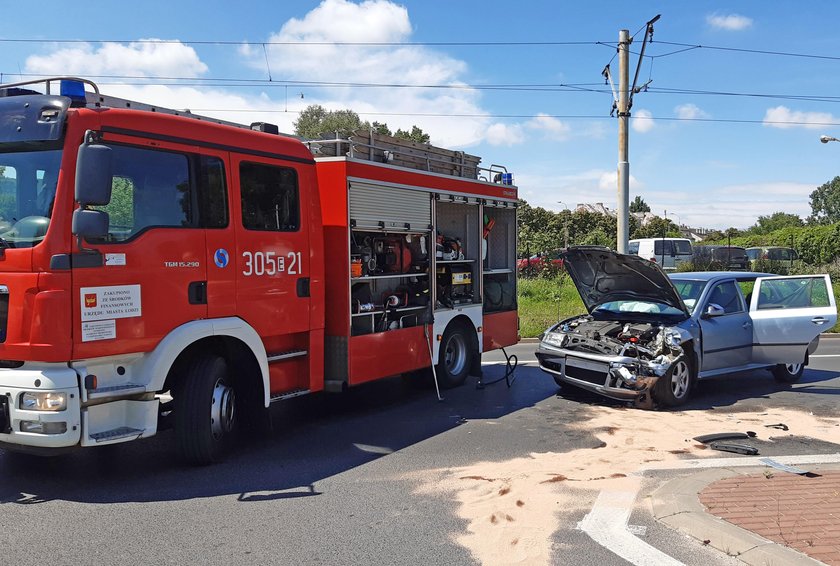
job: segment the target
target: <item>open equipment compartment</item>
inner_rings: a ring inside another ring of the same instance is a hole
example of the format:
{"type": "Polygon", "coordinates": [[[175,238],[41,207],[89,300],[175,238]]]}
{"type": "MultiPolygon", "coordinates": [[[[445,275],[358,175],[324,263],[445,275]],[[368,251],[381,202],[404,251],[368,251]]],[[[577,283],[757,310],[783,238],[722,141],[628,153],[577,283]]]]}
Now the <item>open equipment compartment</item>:
{"type": "Polygon", "coordinates": [[[483,263],[484,277],[483,281],[484,313],[517,310],[517,293],[515,267],[516,233],[516,210],[503,202],[492,201],[485,203],[483,210],[483,263]]]}
{"type": "Polygon", "coordinates": [[[429,247],[430,243],[430,232],[393,232],[354,229],[350,231],[351,288],[351,334],[355,336],[416,326],[430,321],[429,247]]]}
{"type": "Polygon", "coordinates": [[[481,303],[480,280],[480,202],[479,198],[450,195],[438,195],[435,205],[436,231],[435,273],[436,277],[436,310],[481,303]]]}

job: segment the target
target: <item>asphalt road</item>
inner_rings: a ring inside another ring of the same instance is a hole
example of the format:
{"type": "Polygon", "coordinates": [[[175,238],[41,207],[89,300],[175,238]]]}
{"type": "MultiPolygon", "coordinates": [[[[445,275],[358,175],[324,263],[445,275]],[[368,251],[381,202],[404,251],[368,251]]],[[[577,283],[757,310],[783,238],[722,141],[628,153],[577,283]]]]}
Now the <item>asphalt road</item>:
{"type": "MultiPolygon", "coordinates": [[[[532,343],[507,349],[521,360],[511,389],[503,382],[477,390],[473,377],[465,387],[445,392],[445,400],[438,403],[432,391],[410,388],[399,378],[367,385],[340,396],[319,395],[294,399],[274,408],[275,432],[267,438],[245,442],[225,463],[205,468],[185,468],[175,457],[171,430],[145,441],[82,451],[47,459],[0,452],[0,546],[4,564],[326,564],[475,564],[479,561],[459,540],[471,526],[459,513],[458,502],[446,492],[427,489],[442,469],[456,469],[484,461],[501,462],[540,453],[562,453],[599,444],[591,431],[569,425],[585,420],[591,407],[612,406],[612,402],[575,391],[559,390],[551,378],[536,369],[532,343]]],[[[701,384],[687,411],[761,411],[771,407],[797,408],[819,415],[836,416],[840,387],[840,339],[824,340],[799,384],[781,387],[765,371],[701,384]]],[[[551,564],[599,565],[628,563],[592,540],[576,526],[598,494],[594,491],[580,494],[579,511],[569,513],[551,536],[551,564]]],[[[736,560],[656,523],[643,512],[635,512],[632,521],[646,528],[644,540],[685,564],[737,564],[736,560]]],[[[786,443],[774,447],[778,453],[816,452],[837,453],[840,447],[831,443],[786,443]]],[[[485,355],[485,381],[500,377],[504,368],[499,352],[485,355]]]]}

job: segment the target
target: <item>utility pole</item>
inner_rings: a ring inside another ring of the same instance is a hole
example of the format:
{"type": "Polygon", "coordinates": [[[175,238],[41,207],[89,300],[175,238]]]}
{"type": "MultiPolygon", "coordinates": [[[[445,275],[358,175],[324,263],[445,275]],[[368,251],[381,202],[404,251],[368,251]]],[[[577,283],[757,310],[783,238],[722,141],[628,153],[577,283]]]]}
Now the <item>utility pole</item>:
{"type": "Polygon", "coordinates": [[[630,113],[629,102],[629,48],[631,41],[628,30],[620,30],[618,47],[619,71],[618,103],[617,107],[619,126],[619,147],[617,179],[618,179],[617,210],[617,252],[624,254],[628,253],[629,237],[629,154],[628,131],[630,113]]]}

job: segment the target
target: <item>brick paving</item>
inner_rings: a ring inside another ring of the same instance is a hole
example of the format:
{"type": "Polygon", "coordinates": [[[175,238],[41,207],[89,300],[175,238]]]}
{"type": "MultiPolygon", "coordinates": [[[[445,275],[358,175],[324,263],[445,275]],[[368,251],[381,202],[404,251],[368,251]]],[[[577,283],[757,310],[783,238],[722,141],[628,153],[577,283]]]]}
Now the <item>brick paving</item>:
{"type": "Polygon", "coordinates": [[[840,566],[840,471],[815,472],[819,477],[808,477],[769,469],[765,473],[731,477],[712,483],[699,494],[700,500],[709,513],[775,542],[788,546],[830,566],[840,566]]]}

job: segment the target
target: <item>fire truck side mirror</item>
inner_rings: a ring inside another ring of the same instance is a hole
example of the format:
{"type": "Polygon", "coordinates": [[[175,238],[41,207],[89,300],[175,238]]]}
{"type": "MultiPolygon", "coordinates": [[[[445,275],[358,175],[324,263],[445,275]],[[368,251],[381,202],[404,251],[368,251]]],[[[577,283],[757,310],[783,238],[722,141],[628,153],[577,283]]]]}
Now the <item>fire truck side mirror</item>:
{"type": "Polygon", "coordinates": [[[84,144],[80,147],[77,157],[75,184],[75,200],[83,207],[94,205],[106,205],[110,202],[112,186],[112,155],[111,148],[103,145],[95,144],[84,144]]]}
{"type": "Polygon", "coordinates": [[[78,237],[86,239],[100,238],[108,235],[109,225],[109,215],[104,211],[84,209],[75,209],[72,219],[72,233],[78,237]]]}

